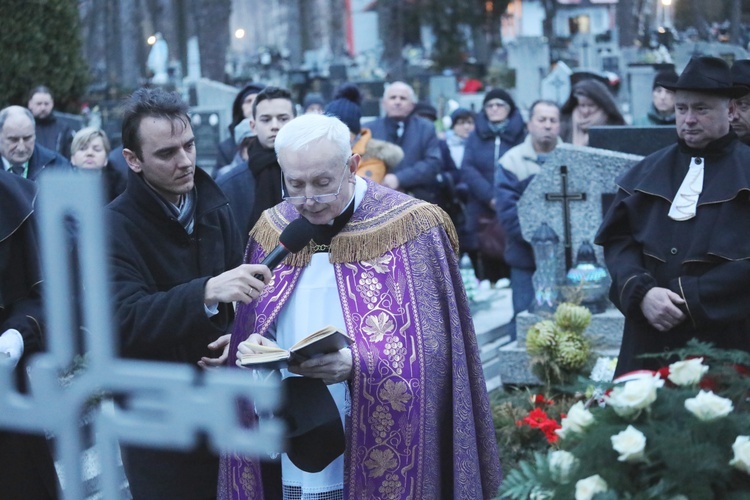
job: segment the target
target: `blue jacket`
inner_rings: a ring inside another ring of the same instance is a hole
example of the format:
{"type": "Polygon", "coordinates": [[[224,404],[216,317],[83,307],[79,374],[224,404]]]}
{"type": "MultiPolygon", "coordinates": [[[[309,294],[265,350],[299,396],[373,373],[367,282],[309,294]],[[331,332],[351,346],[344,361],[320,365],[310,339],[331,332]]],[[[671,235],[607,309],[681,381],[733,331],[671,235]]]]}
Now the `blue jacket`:
{"type": "Polygon", "coordinates": [[[475,131],[470,135],[467,141],[461,169],[461,180],[468,186],[467,223],[467,231],[470,236],[467,245],[467,249],[476,248],[476,228],[477,220],[480,215],[493,216],[495,213],[490,204],[495,195],[495,177],[499,159],[505,152],[523,141],[526,135],[526,126],[520,113],[517,109],[509,116],[507,126],[497,135],[490,129],[489,122],[484,112],[477,114],[475,131]]]}
{"type": "Polygon", "coordinates": [[[72,167],[68,160],[60,154],[37,144],[34,148],[31,158],[29,159],[27,177],[30,180],[36,180],[43,170],[50,168],[61,168],[72,169],[72,167]]]}
{"type": "Polygon", "coordinates": [[[235,167],[223,173],[216,179],[216,183],[227,198],[236,222],[240,230],[242,238],[243,248],[248,239],[249,233],[253,225],[252,218],[255,200],[256,183],[252,172],[248,167],[246,161],[243,161],[235,167]]]}
{"type": "MultiPolygon", "coordinates": [[[[399,182],[399,189],[409,193],[416,197],[432,203],[436,202],[437,177],[442,168],[442,159],[439,144],[434,125],[427,120],[411,114],[406,120],[403,135],[399,144],[403,150],[404,156],[401,162],[393,168],[391,173],[395,174],[399,182]]],[[[388,118],[382,117],[364,125],[372,131],[372,138],[393,142],[389,140],[387,126],[388,118]]]]}

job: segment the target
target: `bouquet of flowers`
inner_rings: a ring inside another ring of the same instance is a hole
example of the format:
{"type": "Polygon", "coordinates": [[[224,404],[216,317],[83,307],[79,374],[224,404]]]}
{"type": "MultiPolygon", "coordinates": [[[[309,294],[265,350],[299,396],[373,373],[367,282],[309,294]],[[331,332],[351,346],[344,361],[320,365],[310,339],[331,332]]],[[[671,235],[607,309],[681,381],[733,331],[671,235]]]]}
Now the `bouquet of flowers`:
{"type": "Polygon", "coordinates": [[[579,401],[570,408],[555,432],[559,438],[547,452],[536,452],[533,459],[522,463],[508,474],[500,492],[501,498],[520,499],[670,499],[750,498],[750,416],[748,401],[750,390],[750,354],[743,352],[718,349],[692,340],[686,348],[671,352],[679,360],[658,372],[638,372],[622,377],[612,386],[587,402],[579,401]]]}
{"type": "Polygon", "coordinates": [[[589,341],[583,334],[591,321],[592,314],[586,307],[570,303],[561,303],[557,308],[552,319],[543,320],[532,326],[527,333],[526,344],[532,369],[537,376],[547,384],[565,382],[570,382],[572,378],[580,374],[589,363],[591,353],[589,341]]]}

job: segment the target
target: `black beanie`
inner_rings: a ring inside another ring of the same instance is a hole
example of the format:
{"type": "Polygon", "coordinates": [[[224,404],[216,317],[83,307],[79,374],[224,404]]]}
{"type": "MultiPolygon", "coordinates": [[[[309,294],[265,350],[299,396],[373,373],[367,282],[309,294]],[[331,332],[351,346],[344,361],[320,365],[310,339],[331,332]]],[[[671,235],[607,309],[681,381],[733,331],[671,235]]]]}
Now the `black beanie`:
{"type": "Polygon", "coordinates": [[[345,83],[338,88],[333,100],[325,108],[325,114],[337,118],[347,125],[350,131],[355,134],[359,134],[361,130],[361,120],[362,114],[360,105],[361,101],[361,94],[357,86],[351,83],[345,83]]]}
{"type": "Polygon", "coordinates": [[[509,115],[513,113],[516,108],[515,102],[512,98],[509,93],[502,89],[498,88],[494,88],[486,93],[483,101],[483,105],[489,101],[493,99],[500,99],[506,102],[510,106],[510,110],[509,115]]]}
{"type": "Polygon", "coordinates": [[[665,69],[658,72],[655,76],[652,87],[652,90],[658,86],[669,85],[675,85],[679,77],[678,76],[674,69],[665,69]]]}

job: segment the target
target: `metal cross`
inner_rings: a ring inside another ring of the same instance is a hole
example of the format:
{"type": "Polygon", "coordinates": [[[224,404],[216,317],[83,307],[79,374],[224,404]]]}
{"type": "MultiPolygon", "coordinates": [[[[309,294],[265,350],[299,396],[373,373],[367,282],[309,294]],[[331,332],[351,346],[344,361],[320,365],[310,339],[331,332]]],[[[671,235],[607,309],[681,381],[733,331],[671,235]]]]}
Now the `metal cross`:
{"type": "Polygon", "coordinates": [[[563,210],[564,244],[566,264],[565,272],[573,267],[571,227],[570,222],[570,212],[569,201],[586,201],[586,193],[568,193],[568,170],[567,166],[560,166],[560,170],[562,193],[545,193],[545,201],[558,201],[562,202],[563,210]]]}
{"type": "Polygon", "coordinates": [[[261,431],[247,428],[240,420],[238,405],[240,400],[251,401],[259,412],[272,412],[280,403],[278,384],[270,382],[258,383],[248,372],[221,368],[200,372],[188,365],[122,359],[117,357],[111,319],[103,209],[102,189],[98,177],[75,173],[50,171],[40,179],[39,216],[45,284],[44,297],[47,314],[47,351],[31,358],[29,364],[30,392],[21,394],[14,385],[13,367],[0,361],[0,427],[25,432],[51,434],[54,439],[64,479],[62,498],[79,500],[86,497],[81,458],[87,447],[81,423],[82,414],[91,412],[96,445],[101,465],[101,491],[104,499],[122,498],[117,461],[118,442],[161,448],[187,449],[193,447],[201,436],[205,436],[215,451],[252,455],[279,450],[283,429],[279,422],[265,422],[261,431]],[[87,363],[64,388],[59,375],[73,364],[76,343],[73,296],[70,289],[74,278],[79,284],[87,363]],[[68,248],[71,238],[66,233],[64,220],[72,216],[79,222],[75,241],[78,259],[77,266],[70,266],[68,248]],[[97,403],[103,396],[128,396],[128,409],[109,409],[97,403]],[[72,276],[71,267],[80,269],[80,276],[72,276]]]}

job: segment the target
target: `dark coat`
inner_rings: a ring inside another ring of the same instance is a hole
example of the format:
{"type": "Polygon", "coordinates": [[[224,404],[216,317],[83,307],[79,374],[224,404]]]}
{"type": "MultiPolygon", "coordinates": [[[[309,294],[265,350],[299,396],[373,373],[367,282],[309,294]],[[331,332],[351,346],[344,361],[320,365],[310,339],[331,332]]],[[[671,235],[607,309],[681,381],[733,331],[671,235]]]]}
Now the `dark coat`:
{"type": "MultiPolygon", "coordinates": [[[[0,334],[9,329],[17,329],[23,338],[24,353],[16,369],[16,375],[22,391],[26,385],[25,366],[29,356],[43,349],[43,313],[41,301],[41,277],[37,234],[33,217],[37,188],[33,182],[0,169],[0,334]]],[[[46,499],[57,498],[58,484],[51,453],[44,436],[21,434],[0,430],[0,483],[3,498],[31,498],[46,499]]]]}
{"type": "Polygon", "coordinates": [[[478,218],[481,214],[492,218],[495,214],[490,204],[495,195],[495,177],[499,159],[505,152],[523,141],[526,135],[526,126],[520,113],[516,108],[509,116],[507,125],[497,136],[491,129],[486,115],[483,111],[475,116],[476,127],[467,140],[461,171],[462,181],[468,186],[468,196],[466,229],[469,236],[467,243],[469,249],[474,249],[478,246],[476,235],[478,218]]]}
{"type": "Polygon", "coordinates": [[[257,94],[264,86],[257,83],[250,83],[241,89],[235,97],[232,106],[232,122],[228,125],[229,133],[228,137],[217,145],[217,149],[216,162],[214,168],[214,172],[222,167],[231,163],[237,150],[238,146],[235,142],[234,137],[234,130],[237,124],[245,118],[241,108],[244,100],[245,94],[249,91],[257,94]]]}
{"type": "Polygon", "coordinates": [[[114,305],[120,332],[121,355],[134,358],[187,363],[194,366],[202,356],[213,356],[206,345],[229,331],[233,318],[233,304],[219,304],[219,314],[209,318],[204,309],[204,288],[208,279],[242,263],[242,243],[226,198],[206,173],[196,168],[195,181],[197,196],[194,231],[190,236],[175,218],[169,216],[140,176],[131,171],[126,191],[108,206],[114,305]]]}
{"type": "Polygon", "coordinates": [[[36,143],[46,148],[57,152],[67,159],[71,159],[71,148],[72,142],[75,132],[63,119],[59,119],[54,112],[44,119],[35,118],[36,143]]]}
{"type": "Polygon", "coordinates": [[[217,185],[221,188],[227,198],[237,224],[240,230],[242,242],[246,243],[254,223],[253,218],[256,184],[253,174],[248,167],[245,161],[220,176],[216,180],[217,185]]]}
{"type": "Polygon", "coordinates": [[[610,298],[626,317],[623,339],[616,374],[644,368],[655,369],[665,361],[635,359],[641,353],[655,353],[684,346],[690,338],[713,342],[717,347],[750,350],[750,240],[745,229],[750,226],[750,148],[740,143],[733,132],[698,151],[691,150],[681,142],[653,153],[636,165],[618,181],[618,192],[594,241],[603,246],[606,262],[612,277],[610,298]],[[667,288],[680,295],[687,302],[682,308],[687,318],[668,332],[659,332],[647,322],[640,308],[644,295],[655,286],[667,288]],[[674,221],[667,216],[673,199],[688,169],[692,155],[705,158],[704,185],[695,217],[686,221],[674,221]]]}
{"type": "Polygon", "coordinates": [[[60,154],[37,144],[36,144],[28,165],[27,179],[32,180],[36,180],[43,171],[48,168],[57,168],[72,169],[70,162],[60,154]]]}
{"type": "Polygon", "coordinates": [[[502,167],[498,172],[496,180],[498,188],[496,212],[502,223],[506,236],[506,243],[504,257],[507,264],[512,267],[529,270],[536,270],[534,252],[530,243],[523,238],[518,215],[518,202],[534,176],[530,176],[521,181],[514,173],[502,167]]]}
{"type": "Polygon", "coordinates": [[[442,160],[439,143],[433,123],[413,114],[406,118],[403,134],[400,140],[396,139],[392,134],[395,129],[395,122],[389,118],[381,117],[364,125],[371,130],[373,138],[398,144],[403,150],[404,156],[400,163],[389,172],[395,174],[399,182],[399,190],[406,192],[417,198],[433,203],[437,201],[437,177],[442,168],[442,160]]]}

